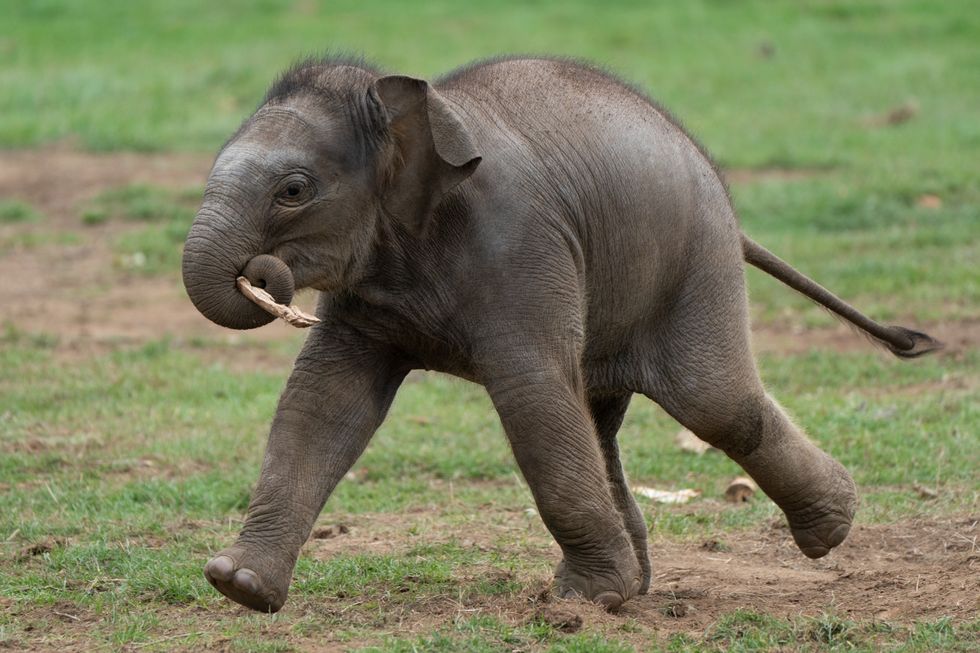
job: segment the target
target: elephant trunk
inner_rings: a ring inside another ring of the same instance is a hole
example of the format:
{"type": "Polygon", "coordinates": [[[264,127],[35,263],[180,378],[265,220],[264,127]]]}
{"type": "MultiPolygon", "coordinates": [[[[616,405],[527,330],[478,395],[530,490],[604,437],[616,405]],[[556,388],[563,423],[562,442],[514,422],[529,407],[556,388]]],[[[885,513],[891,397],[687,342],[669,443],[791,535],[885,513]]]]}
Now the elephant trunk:
{"type": "Polygon", "coordinates": [[[281,304],[290,304],[295,289],[293,275],[286,263],[276,257],[261,253],[259,239],[246,236],[239,225],[233,227],[220,218],[220,214],[203,207],[198,214],[186,240],[182,264],[183,281],[188,294],[194,305],[205,317],[222,326],[235,329],[252,329],[269,323],[276,319],[240,293],[236,284],[237,277],[245,276],[253,286],[263,288],[281,304]]]}

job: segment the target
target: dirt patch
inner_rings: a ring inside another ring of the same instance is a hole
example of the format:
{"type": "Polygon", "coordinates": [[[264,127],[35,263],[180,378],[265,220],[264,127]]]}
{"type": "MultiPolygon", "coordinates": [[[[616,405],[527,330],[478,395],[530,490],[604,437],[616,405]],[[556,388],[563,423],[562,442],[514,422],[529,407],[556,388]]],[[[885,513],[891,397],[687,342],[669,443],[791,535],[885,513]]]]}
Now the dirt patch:
{"type": "Polygon", "coordinates": [[[38,149],[24,150],[8,150],[0,152],[0,197],[17,199],[31,204],[46,216],[73,228],[79,225],[77,210],[80,204],[107,189],[132,184],[143,184],[170,188],[203,187],[212,161],[211,155],[173,153],[157,154],[125,152],[97,153],[83,152],[63,146],[52,146],[38,149]]]}
{"type": "Polygon", "coordinates": [[[949,521],[914,521],[889,525],[857,525],[843,545],[826,558],[811,562],[799,553],[781,524],[768,530],[725,537],[727,551],[693,548],[668,541],[653,544],[656,578],[649,595],[626,605],[623,611],[647,622],[681,604],[684,611],[661,623],[661,628],[670,631],[701,631],[721,615],[739,607],[783,618],[818,616],[826,611],[853,620],[877,620],[905,623],[947,616],[964,619],[975,617],[980,606],[977,583],[980,578],[980,549],[977,545],[978,527],[975,517],[949,521]]]}
{"type": "MultiPolygon", "coordinates": [[[[52,335],[57,353],[69,360],[91,356],[109,350],[167,338],[175,339],[177,344],[196,340],[234,346],[234,355],[226,358],[230,365],[250,369],[287,369],[304,335],[281,323],[251,332],[233,332],[210,323],[193,308],[182,288],[178,270],[162,277],[149,277],[123,270],[114,259],[111,243],[121,232],[141,226],[116,221],[101,225],[84,225],[80,217],[86,202],[103,191],[127,185],[141,184],[178,189],[204,185],[212,157],[196,154],[84,153],[62,147],[0,152],[0,198],[16,199],[30,204],[45,216],[40,223],[0,225],[0,240],[15,234],[43,235],[37,244],[5,251],[0,258],[0,278],[17,280],[0,294],[0,326],[23,333],[52,335]],[[282,341],[293,344],[282,352],[259,345],[282,341]],[[57,234],[72,234],[71,245],[59,241],[57,234]]],[[[300,293],[297,303],[309,312],[315,306],[315,292],[300,293]]]]}
{"type": "MultiPolygon", "coordinates": [[[[486,610],[510,612],[514,622],[537,618],[565,623],[576,630],[583,625],[571,617],[575,614],[586,623],[617,625],[628,619],[663,632],[701,632],[720,617],[740,608],[785,619],[829,613],[855,621],[885,621],[905,624],[947,616],[957,619],[974,619],[980,609],[980,529],[977,516],[944,520],[918,519],[892,524],[857,524],[844,544],[823,559],[809,560],[799,552],[781,520],[755,530],[721,533],[701,544],[658,538],[649,547],[655,573],[650,593],[626,603],[617,615],[608,615],[575,601],[557,601],[548,593],[533,595],[535,583],[547,586],[551,574],[522,581],[532,587],[503,605],[491,600],[486,610]]],[[[420,545],[443,540],[500,554],[501,559],[527,555],[556,563],[561,553],[542,526],[532,522],[521,512],[492,512],[480,517],[481,528],[472,522],[448,526],[444,515],[357,515],[347,534],[325,540],[310,540],[303,554],[323,560],[348,551],[402,553],[420,545]],[[440,530],[426,530],[430,517],[440,530]]],[[[482,579],[504,570],[481,570],[482,579]]]]}

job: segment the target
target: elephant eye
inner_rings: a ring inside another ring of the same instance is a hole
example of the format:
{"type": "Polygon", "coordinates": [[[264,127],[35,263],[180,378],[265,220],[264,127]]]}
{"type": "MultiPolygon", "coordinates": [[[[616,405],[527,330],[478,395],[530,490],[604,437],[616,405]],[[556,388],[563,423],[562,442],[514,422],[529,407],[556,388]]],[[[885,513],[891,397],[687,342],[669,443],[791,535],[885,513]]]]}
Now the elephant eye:
{"type": "Polygon", "coordinates": [[[277,200],[282,204],[294,206],[307,202],[311,199],[314,191],[314,187],[311,181],[304,176],[297,174],[293,174],[283,180],[279,187],[277,194],[277,200]]]}

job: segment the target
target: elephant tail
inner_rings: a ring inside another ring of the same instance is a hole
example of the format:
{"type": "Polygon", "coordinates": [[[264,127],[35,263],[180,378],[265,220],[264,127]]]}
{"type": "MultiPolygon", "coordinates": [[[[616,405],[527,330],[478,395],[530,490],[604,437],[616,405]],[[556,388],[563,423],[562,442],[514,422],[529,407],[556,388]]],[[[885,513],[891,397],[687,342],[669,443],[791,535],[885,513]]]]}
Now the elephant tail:
{"type": "Polygon", "coordinates": [[[742,233],[741,240],[744,261],[768,274],[823,306],[837,316],[855,327],[896,356],[902,358],[914,358],[941,349],[944,345],[927,334],[898,326],[886,326],[874,321],[811,279],[807,277],[754,241],[742,233]]]}

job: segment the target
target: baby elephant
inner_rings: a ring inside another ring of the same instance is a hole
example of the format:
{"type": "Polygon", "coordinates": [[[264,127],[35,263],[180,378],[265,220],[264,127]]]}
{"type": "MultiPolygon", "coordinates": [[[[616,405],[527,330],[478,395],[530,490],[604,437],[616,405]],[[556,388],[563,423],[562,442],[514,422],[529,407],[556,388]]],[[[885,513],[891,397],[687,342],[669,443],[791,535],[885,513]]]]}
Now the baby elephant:
{"type": "Polygon", "coordinates": [[[651,576],[645,525],[625,479],[615,438],[632,394],[642,393],[703,439],[731,456],[784,511],[797,546],[809,557],[823,557],[848,534],[856,503],[855,485],[843,467],[808,440],[764,390],[751,354],[743,260],[821,303],[900,357],[915,357],[940,346],[926,334],[874,322],[743,235],[720,174],[697,144],[668,114],[635,88],[593,67],[565,60],[510,58],[470,64],[433,82],[382,73],[360,61],[333,59],[306,61],[285,73],[217,156],[183,254],[183,280],[192,302],[206,317],[223,326],[248,330],[273,319],[236,290],[239,274],[287,304],[297,287],[321,290],[318,316],[278,404],[259,480],[239,540],[206,563],[205,576],[226,597],[257,610],[275,613],[286,598],[297,556],[328,496],[367,446],[409,370],[437,370],[479,383],[488,391],[544,522],[564,552],[555,578],[561,596],[583,596],[612,610],[649,587],[651,576]]]}

